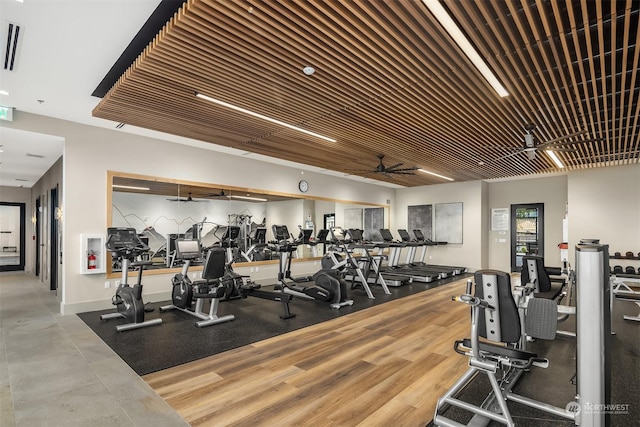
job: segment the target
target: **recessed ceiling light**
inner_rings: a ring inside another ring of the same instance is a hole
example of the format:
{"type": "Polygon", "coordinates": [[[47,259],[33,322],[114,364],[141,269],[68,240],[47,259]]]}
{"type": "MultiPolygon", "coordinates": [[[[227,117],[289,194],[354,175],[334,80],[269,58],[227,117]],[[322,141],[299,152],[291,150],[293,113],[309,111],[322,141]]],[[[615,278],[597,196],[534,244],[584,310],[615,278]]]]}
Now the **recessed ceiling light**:
{"type": "Polygon", "coordinates": [[[302,71],[303,71],[304,74],[308,76],[312,75],[315,73],[315,69],[313,67],[309,66],[305,66],[302,71]]]}
{"type": "Polygon", "coordinates": [[[453,181],[454,181],[454,179],[432,172],[419,168],[418,170],[424,173],[432,175],[446,180],[453,181]]]}
{"type": "Polygon", "coordinates": [[[336,142],[336,140],[298,127],[272,118],[225,102],[208,96],[197,92],[195,94],[196,98],[197,97],[222,106],[228,108],[265,120],[275,124],[289,128],[330,142],[336,142]]]}
{"type": "Polygon", "coordinates": [[[484,60],[476,50],[439,1],[440,0],[423,0],[423,2],[452,38],[487,81],[494,89],[500,97],[505,97],[509,95],[504,87],[490,69],[484,60]]]}
{"type": "Polygon", "coordinates": [[[263,198],[254,197],[246,196],[235,195],[231,195],[230,198],[237,199],[245,200],[256,201],[264,202],[268,201],[267,199],[263,198]]]}
{"type": "Polygon", "coordinates": [[[146,191],[150,191],[150,188],[148,187],[129,186],[125,185],[121,185],[113,184],[112,187],[113,188],[128,189],[146,191]]]}
{"type": "Polygon", "coordinates": [[[561,169],[565,167],[563,164],[554,152],[550,150],[545,150],[545,151],[551,158],[559,169],[560,167],[561,169]]]}

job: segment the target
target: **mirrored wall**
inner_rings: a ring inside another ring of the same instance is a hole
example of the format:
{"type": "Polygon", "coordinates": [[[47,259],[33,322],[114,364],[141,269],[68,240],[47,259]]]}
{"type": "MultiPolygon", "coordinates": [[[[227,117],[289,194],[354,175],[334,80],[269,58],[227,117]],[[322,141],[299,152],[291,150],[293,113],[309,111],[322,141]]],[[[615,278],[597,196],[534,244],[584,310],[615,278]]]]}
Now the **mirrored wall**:
{"type": "MultiPolygon", "coordinates": [[[[153,263],[148,269],[158,272],[180,266],[174,257],[176,238],[198,238],[204,249],[215,246],[223,246],[236,263],[277,262],[278,254],[271,250],[269,243],[275,239],[272,229],[272,225],[285,225],[292,239],[300,237],[305,229],[313,237],[317,236],[319,230],[335,225],[345,228],[357,228],[365,230],[365,238],[374,240],[380,228],[387,228],[389,223],[389,205],[372,205],[353,201],[322,199],[290,194],[204,183],[189,182],[157,177],[142,176],[116,172],[108,172],[108,199],[107,226],[129,227],[134,228],[151,249],[145,256],[153,263]]],[[[295,258],[311,258],[323,255],[323,244],[299,244],[295,258]]],[[[119,270],[116,262],[107,262],[108,273],[119,270]]]]}

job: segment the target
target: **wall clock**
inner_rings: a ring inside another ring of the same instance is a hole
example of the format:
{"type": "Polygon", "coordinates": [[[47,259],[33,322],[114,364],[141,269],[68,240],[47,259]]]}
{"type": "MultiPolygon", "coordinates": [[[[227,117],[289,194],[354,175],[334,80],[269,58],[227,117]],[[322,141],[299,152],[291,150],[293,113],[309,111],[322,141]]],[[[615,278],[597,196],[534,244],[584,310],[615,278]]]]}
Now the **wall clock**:
{"type": "Polygon", "coordinates": [[[307,192],[309,188],[309,185],[307,181],[305,180],[300,180],[298,186],[300,191],[303,192],[307,192]]]}

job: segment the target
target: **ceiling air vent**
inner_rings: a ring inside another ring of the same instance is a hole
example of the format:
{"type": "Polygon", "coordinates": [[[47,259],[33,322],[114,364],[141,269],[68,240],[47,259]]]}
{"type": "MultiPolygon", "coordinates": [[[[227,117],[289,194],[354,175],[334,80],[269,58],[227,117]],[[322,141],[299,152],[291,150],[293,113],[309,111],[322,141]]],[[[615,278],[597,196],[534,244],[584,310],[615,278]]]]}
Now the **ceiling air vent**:
{"type": "Polygon", "coordinates": [[[39,158],[41,159],[46,157],[43,155],[38,154],[26,153],[27,158],[28,157],[39,158]]]}
{"type": "Polygon", "coordinates": [[[14,23],[8,22],[6,29],[7,38],[5,44],[6,48],[4,56],[3,66],[4,70],[13,71],[17,63],[17,59],[18,47],[20,39],[21,31],[21,27],[14,23]]]}

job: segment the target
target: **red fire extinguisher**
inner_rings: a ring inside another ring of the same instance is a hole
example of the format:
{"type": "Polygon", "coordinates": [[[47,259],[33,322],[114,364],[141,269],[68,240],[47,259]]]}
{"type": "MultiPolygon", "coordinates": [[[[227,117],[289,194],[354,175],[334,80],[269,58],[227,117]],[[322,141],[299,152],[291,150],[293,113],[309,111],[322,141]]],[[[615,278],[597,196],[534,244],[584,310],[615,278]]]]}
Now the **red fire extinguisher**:
{"type": "Polygon", "coordinates": [[[97,261],[97,259],[93,251],[91,251],[88,256],[88,269],[96,269],[97,261]]]}

